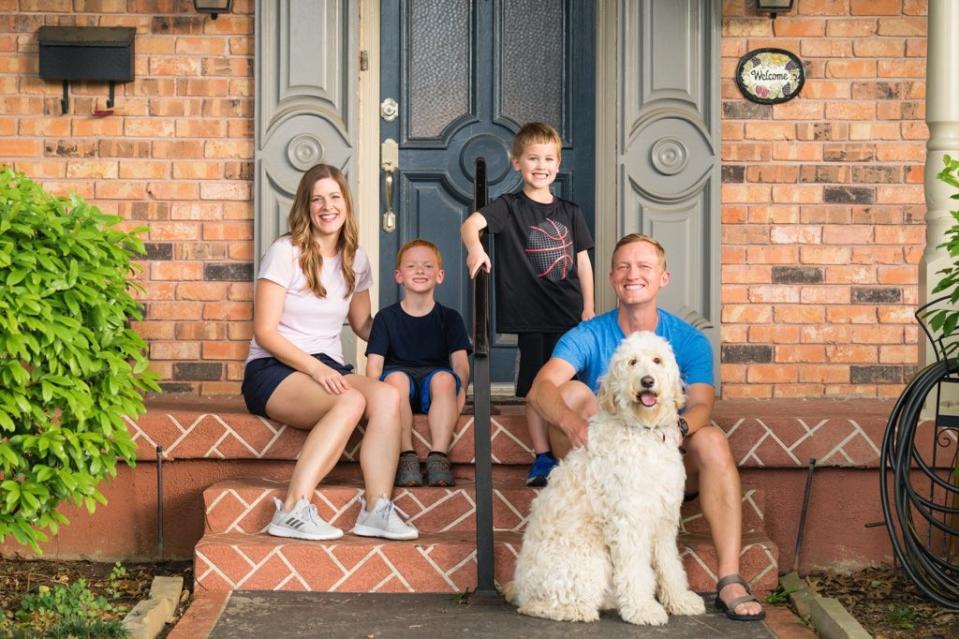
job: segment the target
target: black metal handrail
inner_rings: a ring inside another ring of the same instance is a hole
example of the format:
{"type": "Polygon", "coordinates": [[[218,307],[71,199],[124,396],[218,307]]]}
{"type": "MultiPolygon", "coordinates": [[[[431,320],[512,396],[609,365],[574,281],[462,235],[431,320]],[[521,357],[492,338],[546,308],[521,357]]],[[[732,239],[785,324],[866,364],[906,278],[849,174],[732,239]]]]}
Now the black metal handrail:
{"type": "MultiPolygon", "coordinates": [[[[473,368],[474,434],[474,454],[476,493],[477,593],[495,594],[494,571],[494,551],[492,509],[491,415],[490,369],[490,312],[489,273],[482,269],[476,275],[473,286],[472,320],[474,353],[473,368]]],[[[475,161],[473,211],[478,211],[486,205],[488,200],[488,185],[485,159],[481,157],[475,161]]],[[[480,238],[484,248],[488,252],[486,232],[482,232],[480,238]]]]}

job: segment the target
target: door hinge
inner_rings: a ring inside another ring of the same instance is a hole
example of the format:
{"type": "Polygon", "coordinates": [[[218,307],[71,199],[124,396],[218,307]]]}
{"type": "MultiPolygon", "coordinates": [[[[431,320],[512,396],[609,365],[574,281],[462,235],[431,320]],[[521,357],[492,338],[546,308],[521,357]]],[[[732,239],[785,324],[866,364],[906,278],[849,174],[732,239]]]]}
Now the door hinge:
{"type": "Polygon", "coordinates": [[[368,54],[366,50],[362,50],[360,53],[359,62],[360,70],[364,71],[368,70],[368,54]]]}

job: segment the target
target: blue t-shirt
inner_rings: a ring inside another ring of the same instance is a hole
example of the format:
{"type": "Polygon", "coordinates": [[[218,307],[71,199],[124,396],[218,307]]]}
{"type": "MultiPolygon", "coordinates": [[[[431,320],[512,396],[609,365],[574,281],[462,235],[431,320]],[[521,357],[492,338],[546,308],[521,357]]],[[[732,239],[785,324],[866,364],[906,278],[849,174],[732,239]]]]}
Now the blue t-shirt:
{"type": "Polygon", "coordinates": [[[456,351],[465,349],[469,355],[471,348],[464,323],[460,314],[455,310],[436,303],[431,311],[424,316],[418,317],[407,314],[398,302],[379,311],[374,318],[366,355],[376,354],[384,356],[386,367],[427,367],[448,368],[450,364],[449,356],[456,351]]]}
{"type": "MultiPolygon", "coordinates": [[[[586,384],[595,392],[599,390],[599,378],[603,375],[614,352],[625,336],[618,323],[618,308],[583,322],[563,335],[554,349],[552,356],[566,361],[576,369],[578,379],[586,384]]],[[[655,333],[669,342],[674,352],[684,385],[703,383],[713,385],[713,365],[711,345],[703,333],[678,317],[660,308],[655,333]]]]}

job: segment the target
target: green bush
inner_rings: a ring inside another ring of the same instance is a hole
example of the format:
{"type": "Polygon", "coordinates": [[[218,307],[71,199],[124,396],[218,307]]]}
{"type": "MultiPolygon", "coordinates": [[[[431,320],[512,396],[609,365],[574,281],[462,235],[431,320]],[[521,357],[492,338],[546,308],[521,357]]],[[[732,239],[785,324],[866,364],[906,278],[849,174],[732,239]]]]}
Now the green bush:
{"type": "MultiPolygon", "coordinates": [[[[948,295],[949,303],[954,306],[959,300],[959,211],[950,211],[956,223],[946,231],[946,241],[936,247],[946,249],[952,261],[951,265],[937,272],[943,276],[933,290],[933,294],[944,292],[948,295]]],[[[948,308],[937,308],[930,311],[926,317],[932,329],[947,337],[953,335],[959,325],[959,310],[948,308]]],[[[945,154],[944,159],[944,167],[937,175],[937,179],[959,189],[959,160],[945,154]]],[[[947,355],[959,348],[959,341],[951,340],[944,340],[943,344],[947,355]]],[[[959,193],[949,196],[953,199],[959,199],[959,193]]]]}
{"type": "Polygon", "coordinates": [[[115,476],[119,458],[133,466],[136,448],[123,418],[144,413],[142,391],[158,389],[144,352],[146,344],[129,326],[130,320],[142,319],[142,309],[130,292],[140,287],[133,279],[140,266],[131,259],[145,253],[140,228],[127,232],[117,226],[121,218],[106,215],[78,197],[56,198],[21,173],[0,167],[0,542],[9,535],[39,552],[38,543],[47,539],[44,528],[54,534],[66,518],[55,509],[66,499],[93,512],[96,502],[106,503],[96,485],[105,478],[115,476]]]}

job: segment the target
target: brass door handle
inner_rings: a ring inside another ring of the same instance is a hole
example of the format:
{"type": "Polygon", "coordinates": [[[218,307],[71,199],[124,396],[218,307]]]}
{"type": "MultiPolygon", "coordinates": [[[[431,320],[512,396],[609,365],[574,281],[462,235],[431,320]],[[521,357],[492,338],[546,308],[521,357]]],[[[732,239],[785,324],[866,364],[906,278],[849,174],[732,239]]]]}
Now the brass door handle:
{"type": "Polygon", "coordinates": [[[381,144],[381,167],[384,173],[385,209],[383,215],[382,228],[384,232],[391,233],[395,231],[396,227],[396,215],[393,209],[393,196],[394,174],[398,166],[398,143],[390,137],[381,144]]]}

